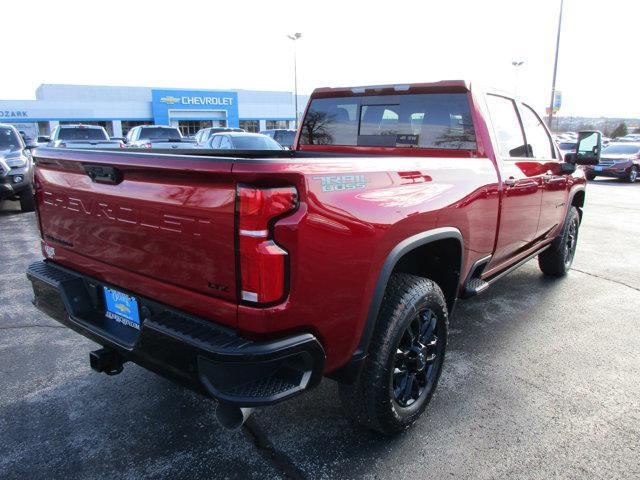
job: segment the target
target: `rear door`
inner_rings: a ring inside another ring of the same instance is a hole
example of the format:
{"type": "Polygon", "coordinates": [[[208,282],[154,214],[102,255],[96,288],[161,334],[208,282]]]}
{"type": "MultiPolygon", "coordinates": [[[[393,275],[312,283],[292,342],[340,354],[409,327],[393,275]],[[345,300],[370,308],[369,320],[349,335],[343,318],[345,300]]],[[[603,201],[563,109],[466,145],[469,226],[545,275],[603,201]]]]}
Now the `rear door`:
{"type": "Polygon", "coordinates": [[[486,270],[489,273],[494,267],[498,268],[529,248],[534,244],[538,227],[542,199],[544,167],[535,159],[530,158],[524,132],[515,102],[510,98],[489,94],[486,98],[496,144],[496,153],[501,174],[502,190],[500,221],[494,255],[486,270]]]}

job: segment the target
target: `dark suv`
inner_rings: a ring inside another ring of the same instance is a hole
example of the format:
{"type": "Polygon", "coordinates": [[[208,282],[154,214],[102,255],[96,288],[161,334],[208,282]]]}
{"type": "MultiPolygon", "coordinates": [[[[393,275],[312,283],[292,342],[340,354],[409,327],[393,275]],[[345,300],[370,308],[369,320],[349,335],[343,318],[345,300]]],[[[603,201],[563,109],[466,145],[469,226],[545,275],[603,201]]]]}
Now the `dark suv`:
{"type": "Polygon", "coordinates": [[[32,162],[31,153],[20,134],[12,125],[0,124],[0,202],[7,200],[19,200],[22,211],[33,211],[34,207],[32,192],[30,187],[32,176],[32,162]]]}
{"type": "Polygon", "coordinates": [[[603,150],[599,164],[594,166],[585,167],[587,179],[592,180],[597,176],[611,177],[621,179],[633,184],[637,180],[640,169],[640,143],[636,142],[620,142],[616,143],[612,143],[603,150]]]}

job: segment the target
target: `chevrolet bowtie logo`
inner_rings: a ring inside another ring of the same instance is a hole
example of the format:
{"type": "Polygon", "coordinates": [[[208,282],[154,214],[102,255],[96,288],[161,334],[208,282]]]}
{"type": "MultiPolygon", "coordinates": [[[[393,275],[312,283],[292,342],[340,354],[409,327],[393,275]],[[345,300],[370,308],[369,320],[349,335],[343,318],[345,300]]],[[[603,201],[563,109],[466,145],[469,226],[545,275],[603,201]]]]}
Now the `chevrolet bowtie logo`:
{"type": "Polygon", "coordinates": [[[172,105],[180,102],[180,99],[176,97],[169,96],[165,96],[165,97],[160,98],[160,101],[167,104],[172,105]]]}

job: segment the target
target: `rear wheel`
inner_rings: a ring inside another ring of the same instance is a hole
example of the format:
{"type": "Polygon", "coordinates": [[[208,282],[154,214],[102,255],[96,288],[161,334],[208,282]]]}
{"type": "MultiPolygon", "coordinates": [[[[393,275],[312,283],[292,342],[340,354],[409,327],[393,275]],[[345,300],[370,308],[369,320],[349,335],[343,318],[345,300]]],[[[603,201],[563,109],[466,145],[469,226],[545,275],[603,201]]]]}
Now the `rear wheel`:
{"type": "Polygon", "coordinates": [[[638,176],[638,169],[636,166],[632,166],[626,179],[629,183],[633,183],[637,180],[638,176]]]}
{"type": "Polygon", "coordinates": [[[29,188],[19,194],[19,199],[22,212],[32,212],[35,208],[33,195],[29,188]]]}
{"type": "Polygon", "coordinates": [[[577,244],[580,221],[579,213],[576,207],[572,206],[569,210],[561,234],[552,242],[550,247],[538,256],[539,267],[545,275],[560,277],[566,275],[570,268],[574,257],[577,244]]]}
{"type": "Polygon", "coordinates": [[[443,365],[448,329],[448,315],[444,295],[436,283],[430,280],[406,274],[394,274],[389,281],[378,321],[365,363],[358,379],[354,385],[340,385],[340,392],[343,404],[361,424],[385,434],[393,434],[409,428],[424,411],[436,387],[443,365]]]}

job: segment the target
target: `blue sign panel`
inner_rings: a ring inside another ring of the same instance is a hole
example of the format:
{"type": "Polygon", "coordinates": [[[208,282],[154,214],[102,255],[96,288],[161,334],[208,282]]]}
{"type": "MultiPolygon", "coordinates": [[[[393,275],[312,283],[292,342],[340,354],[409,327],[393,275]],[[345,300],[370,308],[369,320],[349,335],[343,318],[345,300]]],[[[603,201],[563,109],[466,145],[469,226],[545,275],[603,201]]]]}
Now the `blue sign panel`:
{"type": "Polygon", "coordinates": [[[171,119],[191,119],[195,120],[212,119],[221,119],[221,117],[211,115],[206,112],[225,112],[228,127],[239,127],[239,120],[237,98],[237,92],[182,90],[152,90],[152,110],[155,124],[168,125],[171,119]]]}

